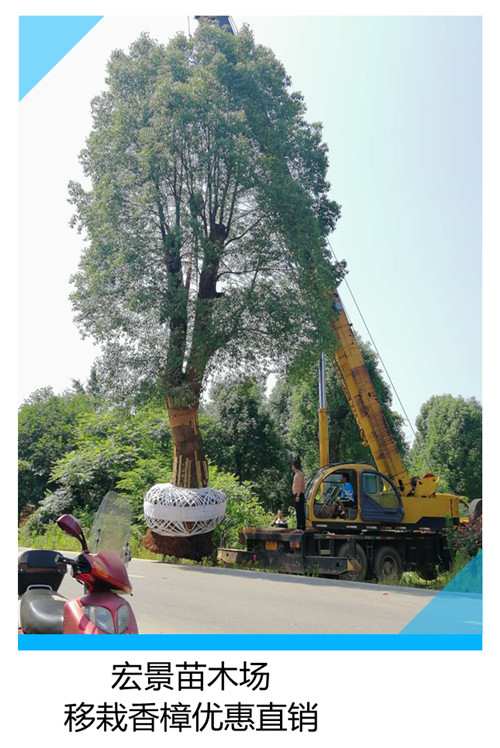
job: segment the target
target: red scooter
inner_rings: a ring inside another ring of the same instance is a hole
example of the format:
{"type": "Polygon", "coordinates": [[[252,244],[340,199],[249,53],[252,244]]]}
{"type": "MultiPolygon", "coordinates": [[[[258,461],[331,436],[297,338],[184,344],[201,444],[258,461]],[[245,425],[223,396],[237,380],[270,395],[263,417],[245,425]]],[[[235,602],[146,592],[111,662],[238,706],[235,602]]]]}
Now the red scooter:
{"type": "Polygon", "coordinates": [[[130,509],[125,498],[110,491],[105,497],[96,515],[90,534],[90,550],[80,524],[74,516],[66,514],[57,519],[57,524],[63,531],[79,540],[83,551],[75,558],[66,557],[57,551],[41,550],[29,550],[22,553],[18,561],[18,590],[21,598],[20,611],[20,634],[115,634],[138,633],[137,623],[131,605],[116,592],[131,593],[132,588],[125,565],[130,559],[128,540],[130,529],[130,509]],[[57,593],[69,565],[74,578],[85,586],[84,595],[69,601],[57,593]]]}

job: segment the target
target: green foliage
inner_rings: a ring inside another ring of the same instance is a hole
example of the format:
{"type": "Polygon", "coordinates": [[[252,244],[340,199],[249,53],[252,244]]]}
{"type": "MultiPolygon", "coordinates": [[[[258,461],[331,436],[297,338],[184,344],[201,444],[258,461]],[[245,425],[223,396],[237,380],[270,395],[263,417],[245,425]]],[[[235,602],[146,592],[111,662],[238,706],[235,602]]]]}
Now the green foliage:
{"type": "MultiPolygon", "coordinates": [[[[141,549],[140,542],[146,528],[143,515],[143,500],[145,492],[155,483],[168,481],[171,477],[172,449],[164,407],[154,402],[131,411],[124,408],[114,407],[81,414],[75,427],[72,443],[73,448],[52,464],[51,484],[57,487],[39,505],[20,531],[20,542],[31,547],[50,547],[69,548],[63,535],[54,525],[55,519],[64,512],[73,512],[81,521],[86,530],[91,526],[94,514],[106,492],[113,487],[130,497],[132,506],[134,526],[131,546],[134,554],[143,557],[153,557],[141,549]]],[[[269,517],[251,484],[214,465],[210,465],[210,485],[224,491],[228,499],[227,514],[223,526],[216,531],[217,538],[233,545],[238,543],[238,531],[244,524],[267,524],[269,517]]]]}
{"type": "Polygon", "coordinates": [[[43,499],[36,510],[30,515],[25,523],[26,528],[30,532],[41,532],[44,526],[55,521],[61,514],[71,511],[74,507],[74,502],[71,493],[65,488],[58,488],[43,499]]]}
{"type": "Polygon", "coordinates": [[[239,540],[239,531],[246,526],[269,526],[275,514],[266,511],[255,494],[252,486],[249,482],[240,483],[235,476],[225,473],[210,465],[210,486],[223,491],[227,498],[226,515],[224,521],[214,530],[214,546],[237,547],[243,547],[239,540]]]}
{"type": "Polygon", "coordinates": [[[74,506],[87,506],[96,509],[106,492],[114,487],[124,491],[131,497],[137,516],[142,510],[142,499],[145,489],[158,480],[165,478],[171,465],[170,435],[164,408],[153,404],[144,406],[131,412],[126,409],[116,407],[103,412],[90,413],[79,421],[76,449],[68,453],[54,465],[52,479],[71,493],[74,506]]]}
{"type": "Polygon", "coordinates": [[[416,423],[417,433],[410,455],[411,469],[416,474],[432,472],[441,478],[440,488],[465,496],[470,499],[482,497],[482,409],[480,403],[474,398],[467,399],[450,395],[432,396],[422,407],[416,423]]]}
{"type": "MultiPolygon", "coordinates": [[[[77,550],[73,543],[55,527],[54,521],[61,513],[69,511],[77,515],[86,529],[90,527],[96,509],[108,489],[115,488],[129,496],[133,507],[134,521],[131,546],[135,556],[155,557],[140,546],[145,529],[142,507],[145,492],[153,483],[168,481],[171,476],[172,448],[163,405],[155,399],[131,410],[123,407],[105,407],[102,400],[89,399],[83,392],[56,396],[50,391],[38,392],[21,406],[24,455],[36,455],[45,460],[53,490],[38,503],[38,508],[19,531],[21,545],[77,550]],[[46,429],[46,434],[34,419],[39,416],[46,429]]],[[[288,450],[302,453],[308,472],[317,466],[317,415],[316,370],[310,369],[302,382],[279,380],[268,403],[265,398],[262,385],[255,379],[237,380],[214,386],[213,398],[201,418],[201,425],[212,462],[209,473],[210,485],[224,491],[228,499],[226,519],[215,532],[215,545],[239,547],[239,531],[243,526],[269,525],[276,509],[285,507],[288,501],[291,477],[287,462],[288,450]]],[[[431,446],[443,465],[450,452],[441,450],[465,435],[476,434],[477,441],[471,440],[469,454],[474,455],[474,443],[480,454],[480,407],[476,402],[447,397],[433,399],[423,407],[418,424],[420,440],[415,445],[431,446]],[[432,435],[439,427],[445,435],[445,426],[455,428],[455,438],[422,441],[422,434],[432,435]],[[457,417],[465,411],[470,420],[457,417]]],[[[327,378],[333,448],[342,460],[369,460],[333,372],[329,370],[327,378]]],[[[472,557],[481,545],[481,520],[450,530],[449,542],[456,562],[472,557]]],[[[368,348],[365,352],[379,394],[390,419],[390,397],[368,348]]],[[[401,440],[400,424],[394,419],[395,437],[401,440]]],[[[436,469],[435,464],[424,463],[421,470],[436,469]]],[[[407,575],[407,583],[415,584],[414,575],[407,575]]],[[[443,582],[444,577],[436,582],[438,588],[443,582]]],[[[450,480],[449,487],[459,491],[450,480]]]]}
{"type": "MultiPolygon", "coordinates": [[[[216,546],[242,547],[239,538],[239,532],[244,526],[269,525],[274,515],[266,511],[255,494],[250,483],[240,483],[235,476],[224,472],[211,464],[210,469],[210,482],[211,486],[224,492],[227,498],[226,516],[223,522],[214,532],[214,542],[216,546]]],[[[19,545],[36,548],[48,548],[63,550],[79,550],[79,543],[65,534],[55,524],[55,518],[63,511],[71,511],[79,518],[84,529],[88,534],[97,507],[86,506],[81,508],[66,504],[63,509],[51,514],[38,512],[19,530],[19,545]]],[[[142,513],[142,502],[145,491],[154,483],[168,478],[163,467],[163,475],[156,473],[152,461],[139,461],[137,465],[116,482],[118,488],[131,497],[137,512],[132,529],[130,546],[133,557],[156,558],[158,557],[144,549],[141,543],[146,527],[142,513]]],[[[157,468],[162,469],[159,463],[157,468]]]]}
{"type": "Polygon", "coordinates": [[[85,234],[86,244],[74,283],[73,303],[81,329],[102,344],[104,355],[97,368],[100,387],[120,397],[157,384],[178,403],[196,402],[208,365],[263,365],[270,357],[289,359],[288,339],[293,331],[303,350],[330,341],[329,294],[342,276],[344,267],[333,264],[324,241],[337,222],[340,207],[329,198],[327,149],[321,138],[321,126],[306,122],[303,96],[292,92],[286,71],[270,50],[255,43],[248,27],[235,36],[203,24],[191,39],[179,34],[164,47],[143,34],[132,44],[128,53],[114,51],[107,67],[107,89],[92,101],[93,126],[80,157],[90,189],[72,182],[69,196],[75,208],[74,224],[85,234]]]}
{"type": "Polygon", "coordinates": [[[62,395],[55,395],[51,387],[36,390],[21,406],[18,414],[19,495],[19,508],[20,512],[28,504],[37,505],[44,497],[51,484],[51,471],[54,463],[76,444],[76,427],[79,418],[93,407],[93,400],[80,391],[67,392],[62,395]]]}
{"type": "Polygon", "coordinates": [[[482,517],[478,517],[474,522],[463,523],[447,528],[447,542],[453,557],[465,557],[468,561],[475,556],[482,547],[482,517]]]}
{"type": "Polygon", "coordinates": [[[155,482],[167,479],[172,461],[169,429],[164,408],[154,402],[131,411],[119,407],[103,408],[102,402],[98,410],[81,412],[73,427],[72,440],[62,457],[57,452],[48,464],[50,471],[50,484],[53,489],[38,505],[37,509],[27,521],[29,531],[37,531],[65,511],[93,513],[108,490],[115,488],[125,491],[131,498],[135,514],[139,519],[142,515],[142,500],[145,490],[155,482]]]}
{"type": "MultiPolygon", "coordinates": [[[[143,495],[152,484],[169,480],[171,476],[172,454],[171,440],[163,403],[156,397],[133,408],[111,406],[97,393],[95,371],[93,384],[96,394],[91,396],[81,392],[55,396],[52,392],[38,393],[21,408],[20,428],[22,432],[23,458],[20,469],[26,473],[26,456],[36,454],[44,456],[46,468],[46,483],[53,491],[34,502],[31,492],[24,495],[39,507],[28,521],[28,531],[37,533],[64,511],[93,513],[108,490],[115,488],[131,497],[136,525],[144,529],[142,509],[143,495]]],[[[228,473],[240,484],[252,489],[252,495],[259,503],[251,511],[275,511],[279,508],[286,509],[290,502],[291,473],[289,465],[292,452],[301,453],[307,472],[317,467],[317,380],[315,367],[303,373],[303,379],[290,384],[283,379],[278,381],[269,401],[265,398],[263,382],[257,379],[237,377],[216,383],[211,391],[212,398],[201,416],[200,423],[208,457],[219,474],[228,473]]],[[[369,459],[335,374],[332,368],[327,376],[333,454],[346,461],[369,459]]],[[[390,394],[378,373],[372,353],[367,348],[366,359],[390,419],[390,394]]]]}
{"type": "Polygon", "coordinates": [[[219,382],[212,387],[208,413],[203,416],[201,423],[206,455],[223,470],[235,475],[240,483],[251,482],[255,492],[269,510],[276,509],[282,506],[284,498],[283,491],[283,477],[289,473],[288,456],[285,445],[269,412],[263,385],[254,378],[235,378],[229,381],[219,382]]]}
{"type": "Polygon", "coordinates": [[[143,522],[142,507],[144,495],[150,487],[156,483],[170,482],[171,478],[171,466],[172,462],[171,453],[158,455],[149,458],[143,457],[137,459],[133,467],[121,473],[116,483],[116,488],[120,491],[127,494],[131,498],[136,521],[143,522]]]}

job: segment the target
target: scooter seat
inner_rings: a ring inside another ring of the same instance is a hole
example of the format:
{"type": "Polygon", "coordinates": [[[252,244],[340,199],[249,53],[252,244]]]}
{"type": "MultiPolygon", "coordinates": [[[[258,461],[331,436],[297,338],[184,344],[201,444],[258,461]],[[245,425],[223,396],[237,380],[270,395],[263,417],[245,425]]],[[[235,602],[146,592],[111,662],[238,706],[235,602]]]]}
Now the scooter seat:
{"type": "Polygon", "coordinates": [[[52,590],[47,588],[39,588],[35,587],[27,590],[21,598],[20,615],[21,628],[25,634],[63,634],[64,610],[65,598],[59,595],[52,590]]]}

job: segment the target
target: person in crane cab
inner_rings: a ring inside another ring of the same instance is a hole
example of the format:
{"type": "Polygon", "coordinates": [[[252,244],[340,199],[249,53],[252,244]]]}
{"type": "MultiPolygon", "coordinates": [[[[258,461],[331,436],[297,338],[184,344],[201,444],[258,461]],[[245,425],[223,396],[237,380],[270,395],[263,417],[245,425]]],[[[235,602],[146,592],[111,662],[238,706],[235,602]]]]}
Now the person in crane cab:
{"type": "Polygon", "coordinates": [[[337,518],[346,519],[348,515],[347,509],[354,507],[355,503],[354,496],[354,490],[348,474],[342,474],[342,482],[333,502],[332,518],[337,518]]]}
{"type": "Polygon", "coordinates": [[[354,490],[352,485],[348,474],[343,474],[342,477],[342,485],[341,485],[338,497],[341,502],[346,505],[350,506],[354,505],[354,490]]]}
{"type": "Polygon", "coordinates": [[[292,492],[294,500],[297,518],[297,529],[301,530],[305,530],[305,477],[303,472],[300,458],[298,457],[292,462],[292,468],[294,475],[292,485],[292,492]]]}

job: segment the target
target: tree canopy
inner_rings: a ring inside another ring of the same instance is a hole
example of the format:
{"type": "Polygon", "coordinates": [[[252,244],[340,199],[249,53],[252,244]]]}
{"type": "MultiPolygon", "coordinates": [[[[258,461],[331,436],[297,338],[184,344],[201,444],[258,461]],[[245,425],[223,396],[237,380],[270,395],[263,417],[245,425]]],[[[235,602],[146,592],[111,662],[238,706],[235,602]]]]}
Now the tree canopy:
{"type": "Polygon", "coordinates": [[[466,398],[447,395],[432,396],[422,407],[416,422],[417,430],[415,441],[410,454],[411,465],[414,472],[419,474],[431,471],[441,478],[440,488],[465,496],[470,499],[482,497],[482,406],[475,398],[466,398]]]}
{"type": "Polygon", "coordinates": [[[182,407],[196,405],[207,369],[231,361],[244,366],[289,356],[291,334],[299,345],[320,347],[331,335],[329,324],[329,292],[338,283],[344,268],[332,262],[324,240],[339,218],[339,206],[329,198],[327,149],[321,138],[321,126],[306,122],[303,96],[291,91],[291,81],[272,51],[256,43],[246,26],[236,36],[202,23],[192,39],[178,33],[165,47],[143,34],[127,52],[115,51],[108,65],[106,90],[92,101],[93,127],[81,156],[87,184],[70,183],[70,199],[75,208],[74,224],[85,234],[86,244],[74,283],[73,303],[81,329],[102,344],[101,382],[107,373],[112,390],[127,393],[142,381],[159,381],[172,404],[182,407]]]}

